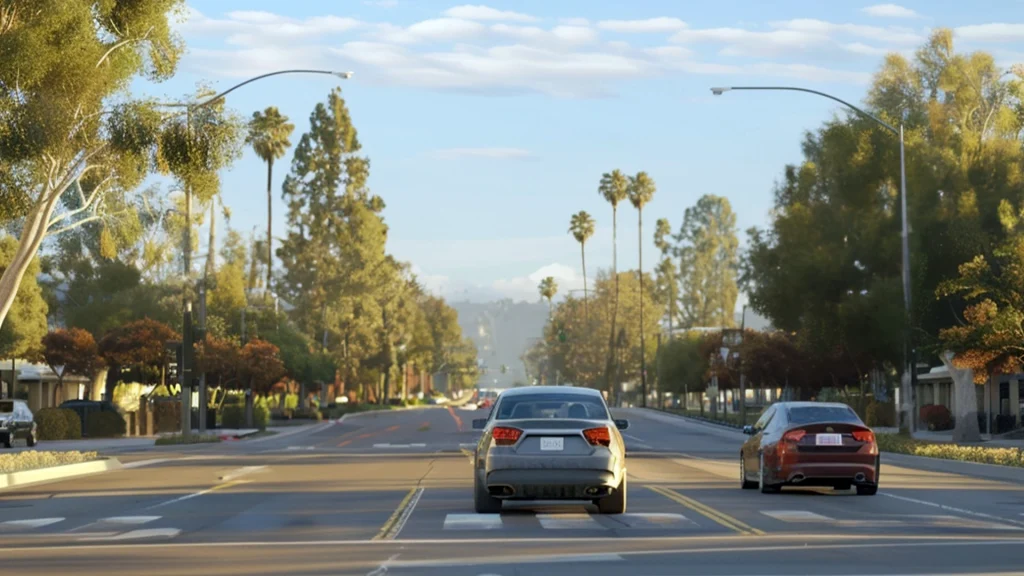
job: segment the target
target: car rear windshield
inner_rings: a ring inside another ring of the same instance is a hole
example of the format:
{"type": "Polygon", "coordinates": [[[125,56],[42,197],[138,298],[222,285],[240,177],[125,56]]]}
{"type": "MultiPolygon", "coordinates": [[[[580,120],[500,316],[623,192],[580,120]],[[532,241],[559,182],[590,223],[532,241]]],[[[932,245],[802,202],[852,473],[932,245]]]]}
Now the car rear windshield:
{"type": "Polygon", "coordinates": [[[608,419],[608,413],[601,399],[595,396],[575,393],[540,393],[536,394],[525,394],[506,397],[501,400],[496,418],[500,420],[537,418],[548,419],[566,419],[570,418],[593,419],[608,419]]]}
{"type": "Polygon", "coordinates": [[[14,409],[14,402],[10,401],[0,401],[0,414],[4,414],[13,413],[14,409]]]}
{"type": "Polygon", "coordinates": [[[835,422],[836,423],[861,423],[860,419],[851,408],[844,406],[810,406],[808,407],[798,407],[790,408],[788,412],[790,423],[797,425],[813,423],[835,422]]]}

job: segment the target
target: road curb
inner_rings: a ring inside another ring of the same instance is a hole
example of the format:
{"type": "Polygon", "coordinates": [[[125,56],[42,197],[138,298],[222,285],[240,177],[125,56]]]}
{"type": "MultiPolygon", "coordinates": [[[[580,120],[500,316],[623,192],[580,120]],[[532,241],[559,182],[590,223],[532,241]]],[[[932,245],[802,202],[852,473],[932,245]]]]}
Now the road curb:
{"type": "Polygon", "coordinates": [[[117,458],[109,457],[86,462],[10,473],[0,474],[0,490],[34,484],[104,472],[123,468],[121,463],[117,458]]]}

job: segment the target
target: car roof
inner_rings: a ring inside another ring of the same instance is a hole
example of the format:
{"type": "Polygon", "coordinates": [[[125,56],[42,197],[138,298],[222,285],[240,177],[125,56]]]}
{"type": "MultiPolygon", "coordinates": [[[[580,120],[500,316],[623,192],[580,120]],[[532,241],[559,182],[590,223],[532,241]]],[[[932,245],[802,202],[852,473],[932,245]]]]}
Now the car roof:
{"type": "Polygon", "coordinates": [[[800,401],[790,401],[788,402],[781,402],[777,405],[787,408],[797,408],[820,407],[845,408],[850,408],[850,406],[846,404],[837,402],[822,402],[800,401]]]}
{"type": "Polygon", "coordinates": [[[525,387],[506,389],[501,392],[501,397],[512,397],[527,394],[553,394],[566,393],[590,396],[601,396],[600,392],[594,389],[566,386],[529,386],[525,387]]]}

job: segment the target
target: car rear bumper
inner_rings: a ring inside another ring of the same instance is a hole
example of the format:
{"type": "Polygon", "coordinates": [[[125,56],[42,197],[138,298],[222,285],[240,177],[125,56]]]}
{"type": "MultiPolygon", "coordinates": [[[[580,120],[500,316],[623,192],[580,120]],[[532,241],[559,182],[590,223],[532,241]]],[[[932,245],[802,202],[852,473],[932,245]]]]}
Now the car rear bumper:
{"type": "Polygon", "coordinates": [[[855,484],[872,484],[877,483],[877,456],[869,454],[845,454],[843,455],[800,455],[785,463],[779,474],[780,479],[790,484],[801,485],[833,484],[837,481],[848,481],[855,484]]]}
{"type": "Polygon", "coordinates": [[[507,500],[591,500],[608,496],[618,487],[620,480],[615,473],[609,470],[565,469],[500,469],[486,474],[485,484],[492,496],[507,500]]]}

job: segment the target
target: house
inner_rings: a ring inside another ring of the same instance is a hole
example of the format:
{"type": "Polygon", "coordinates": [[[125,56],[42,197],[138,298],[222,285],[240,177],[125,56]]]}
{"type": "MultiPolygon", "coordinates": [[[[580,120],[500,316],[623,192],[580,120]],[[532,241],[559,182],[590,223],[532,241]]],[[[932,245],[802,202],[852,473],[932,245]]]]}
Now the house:
{"type": "MultiPolygon", "coordinates": [[[[981,421],[983,434],[1000,434],[1021,427],[1021,400],[1024,396],[1024,374],[1012,374],[994,377],[975,387],[978,412],[982,414],[990,414],[990,417],[981,421]]],[[[923,374],[918,374],[915,395],[917,406],[939,405],[946,406],[954,416],[957,414],[955,393],[951,376],[945,366],[938,366],[923,374]]],[[[920,409],[915,415],[917,429],[926,428],[920,421],[920,409]]]]}

